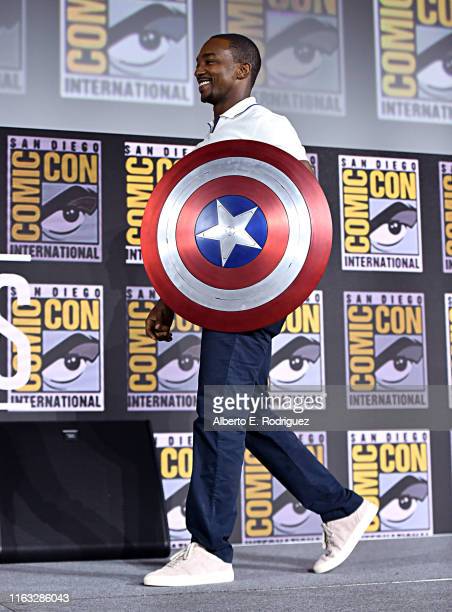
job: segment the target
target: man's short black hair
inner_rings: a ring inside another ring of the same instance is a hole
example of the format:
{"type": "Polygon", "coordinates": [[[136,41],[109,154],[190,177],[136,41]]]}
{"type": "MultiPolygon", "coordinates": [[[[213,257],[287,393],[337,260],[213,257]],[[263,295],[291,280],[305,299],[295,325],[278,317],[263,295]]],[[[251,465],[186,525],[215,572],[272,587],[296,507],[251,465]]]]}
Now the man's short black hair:
{"type": "Polygon", "coordinates": [[[228,41],[234,61],[238,63],[247,63],[251,65],[251,87],[253,87],[261,67],[261,58],[259,50],[255,43],[250,39],[244,35],[232,33],[224,33],[212,36],[211,38],[221,38],[228,41]]]}

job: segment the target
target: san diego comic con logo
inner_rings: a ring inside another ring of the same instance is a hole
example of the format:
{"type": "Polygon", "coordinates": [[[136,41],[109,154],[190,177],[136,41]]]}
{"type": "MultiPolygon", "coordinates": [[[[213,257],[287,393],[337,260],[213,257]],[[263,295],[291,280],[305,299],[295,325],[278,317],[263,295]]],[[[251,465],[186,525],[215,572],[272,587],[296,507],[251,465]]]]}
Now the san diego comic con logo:
{"type": "Polygon", "coordinates": [[[446,273],[452,273],[452,161],[441,161],[438,163],[439,175],[439,186],[440,194],[441,216],[442,243],[443,253],[443,271],[446,273]]]}
{"type": "MultiPolygon", "coordinates": [[[[28,337],[31,350],[31,375],[27,383],[19,389],[8,392],[8,401],[12,403],[24,403],[39,411],[103,411],[103,286],[85,285],[70,285],[32,284],[30,305],[19,305],[15,289],[11,288],[8,293],[8,321],[28,337]]],[[[8,345],[8,375],[15,374],[17,356],[15,346],[8,345]]]]}
{"type": "Polygon", "coordinates": [[[192,18],[192,0],[61,0],[61,94],[65,97],[71,97],[160,104],[191,105],[193,101],[192,18]]]}
{"type": "Polygon", "coordinates": [[[277,111],[312,113],[341,116],[345,114],[345,93],[343,59],[342,1],[336,0],[223,0],[223,31],[239,33],[250,37],[258,46],[262,59],[262,67],[256,83],[259,101],[277,111]]]}
{"type": "Polygon", "coordinates": [[[347,402],[349,408],[424,408],[428,407],[426,341],[425,328],[424,295],[419,293],[349,292],[344,292],[347,402]]]}
{"type": "Polygon", "coordinates": [[[193,150],[194,146],[172,144],[129,142],[124,142],[124,161],[126,174],[125,197],[127,221],[126,238],[126,263],[143,264],[140,245],[140,231],[144,212],[151,194],[155,186],[165,173],[181,158],[193,150]]]}
{"type": "Polygon", "coordinates": [[[34,260],[83,262],[88,261],[102,261],[101,199],[101,142],[92,140],[67,139],[38,136],[25,136],[9,135],[7,141],[7,210],[8,220],[7,247],[9,253],[30,255],[34,260]]]}
{"type": "Polygon", "coordinates": [[[186,502],[192,471],[193,454],[192,447],[192,433],[158,433],[154,435],[160,467],[168,524],[171,548],[176,548],[184,546],[191,541],[191,536],[186,526],[186,502]]]}
{"type": "MultiPolygon", "coordinates": [[[[319,290],[315,290],[307,299],[303,305],[288,315],[281,333],[273,339],[272,348],[272,357],[270,375],[270,391],[278,393],[304,390],[314,392],[325,392],[324,340],[323,319],[323,293],[319,290]]],[[[320,395],[317,401],[322,401],[320,395]]],[[[317,407],[324,407],[323,403],[317,407]]]]}
{"type": "Polygon", "coordinates": [[[423,272],[419,186],[419,173],[418,160],[412,159],[347,156],[339,156],[339,185],[341,214],[342,270],[423,272]]]}
{"type": "Polygon", "coordinates": [[[128,411],[151,410],[194,410],[196,406],[196,395],[198,379],[201,339],[201,328],[176,315],[172,328],[173,340],[169,343],[157,342],[145,335],[145,319],[159,297],[152,287],[127,287],[126,292],[127,313],[128,361],[128,411]]]}
{"type": "Polygon", "coordinates": [[[378,513],[364,534],[364,538],[383,538],[429,536],[433,534],[432,496],[430,454],[430,437],[428,431],[348,431],[349,486],[358,494],[379,507],[378,513]]]}
{"type": "MultiPolygon", "coordinates": [[[[283,487],[279,481],[246,449],[242,474],[241,489],[241,503],[242,509],[241,518],[242,542],[250,544],[255,543],[307,541],[319,539],[322,531],[320,517],[307,509],[283,487]]],[[[327,436],[325,432],[294,432],[298,437],[322,464],[327,465],[327,436]]]]}
{"type": "Polygon", "coordinates": [[[446,333],[446,355],[447,373],[448,387],[449,407],[452,408],[452,293],[446,293],[445,296],[445,311],[446,333]]]}
{"type": "Polygon", "coordinates": [[[374,17],[375,29],[378,112],[379,118],[413,121],[449,123],[452,119],[452,6],[449,0],[374,0],[374,17]]]}
{"type": "Polygon", "coordinates": [[[3,0],[0,4],[0,94],[8,93],[19,94],[25,92],[25,86],[26,72],[25,63],[26,49],[25,45],[26,37],[26,27],[25,0],[3,0]]]}

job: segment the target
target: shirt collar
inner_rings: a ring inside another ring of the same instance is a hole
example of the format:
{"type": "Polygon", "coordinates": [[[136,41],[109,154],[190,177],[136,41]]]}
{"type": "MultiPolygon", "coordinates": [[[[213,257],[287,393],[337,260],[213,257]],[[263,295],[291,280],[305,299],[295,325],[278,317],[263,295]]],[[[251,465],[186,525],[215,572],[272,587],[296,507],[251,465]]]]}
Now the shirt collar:
{"type": "MultiPolygon", "coordinates": [[[[233,118],[239,114],[243,112],[249,107],[256,104],[256,98],[252,96],[244,99],[240,101],[221,114],[220,117],[233,118]]],[[[208,124],[211,129],[213,126],[213,121],[209,121],[208,124]]]]}

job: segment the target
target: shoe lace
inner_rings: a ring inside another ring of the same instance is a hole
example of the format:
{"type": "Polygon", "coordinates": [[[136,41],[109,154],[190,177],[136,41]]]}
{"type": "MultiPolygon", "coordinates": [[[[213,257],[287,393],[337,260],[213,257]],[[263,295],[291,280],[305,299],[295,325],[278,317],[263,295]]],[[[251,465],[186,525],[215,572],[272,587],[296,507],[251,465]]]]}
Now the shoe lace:
{"type": "Polygon", "coordinates": [[[327,525],[328,524],[322,523],[323,535],[322,549],[326,550],[326,555],[330,554],[332,550],[333,540],[333,535],[334,537],[333,530],[327,525]]]}
{"type": "Polygon", "coordinates": [[[191,555],[196,545],[197,544],[192,542],[186,547],[172,556],[171,556],[170,560],[167,565],[169,567],[174,567],[181,562],[187,560],[191,555]]]}

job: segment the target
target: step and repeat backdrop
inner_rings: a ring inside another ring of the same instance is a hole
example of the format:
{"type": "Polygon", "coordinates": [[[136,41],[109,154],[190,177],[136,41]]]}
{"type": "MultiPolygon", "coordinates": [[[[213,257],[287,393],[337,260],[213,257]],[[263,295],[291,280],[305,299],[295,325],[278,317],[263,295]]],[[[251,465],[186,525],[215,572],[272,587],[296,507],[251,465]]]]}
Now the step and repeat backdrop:
{"type": "MultiPolygon", "coordinates": [[[[329,267],[317,290],[288,318],[281,334],[274,339],[270,381],[273,389],[284,392],[293,386],[329,390],[321,428],[296,433],[312,452],[347,485],[379,504],[380,510],[365,537],[423,536],[451,531],[452,286],[452,0],[4,0],[0,1],[0,141],[0,254],[0,325],[0,422],[36,420],[107,420],[150,419],[154,428],[173,546],[181,545],[190,539],[185,524],[185,504],[192,463],[192,434],[202,329],[176,315],[171,343],[156,344],[144,335],[144,320],[158,297],[144,273],[140,248],[140,228],[143,212],[154,186],[168,169],[193,148],[205,131],[212,107],[200,103],[193,73],[196,55],[204,41],[219,31],[245,34],[257,43],[264,63],[254,90],[259,102],[289,117],[304,142],[324,146],[307,146],[315,172],[330,202],[334,225],[334,243],[329,267]],[[25,351],[31,350],[31,371],[25,378],[15,367],[25,351]]],[[[320,539],[320,519],[292,498],[262,465],[246,451],[233,542],[287,542],[320,539]]]]}
{"type": "Polygon", "coordinates": [[[2,0],[0,7],[0,105],[2,109],[2,125],[39,127],[119,133],[198,138],[211,110],[201,103],[193,74],[196,57],[203,43],[213,34],[233,31],[250,37],[259,47],[263,61],[255,89],[261,103],[288,115],[305,140],[322,146],[450,153],[452,114],[452,86],[450,50],[452,46],[452,0],[2,0]]]}
{"type": "MultiPolygon", "coordinates": [[[[181,545],[190,538],[185,525],[185,504],[192,463],[192,424],[195,412],[201,329],[176,315],[172,342],[157,344],[145,336],[144,320],[158,298],[143,269],[140,248],[140,226],[144,210],[157,182],[174,163],[192,150],[195,140],[9,128],[0,130],[0,251],[10,259],[1,261],[0,322],[1,422],[35,420],[103,420],[150,419],[154,430],[173,546],[181,545]],[[18,380],[17,362],[26,344],[31,350],[31,373],[25,380],[18,380]]],[[[333,251],[328,269],[318,288],[287,320],[281,334],[274,339],[270,383],[276,391],[289,391],[293,385],[325,389],[333,385],[345,392],[327,396],[322,430],[296,432],[312,453],[350,487],[379,504],[380,512],[368,530],[368,538],[430,535],[451,530],[451,427],[436,427],[436,415],[452,415],[452,260],[452,157],[397,152],[307,147],[311,162],[330,203],[334,226],[333,251]],[[343,419],[344,427],[328,431],[328,418],[343,419]]],[[[247,451],[245,456],[234,542],[287,542],[320,539],[320,520],[287,493],[276,479],[247,451]]]]}

